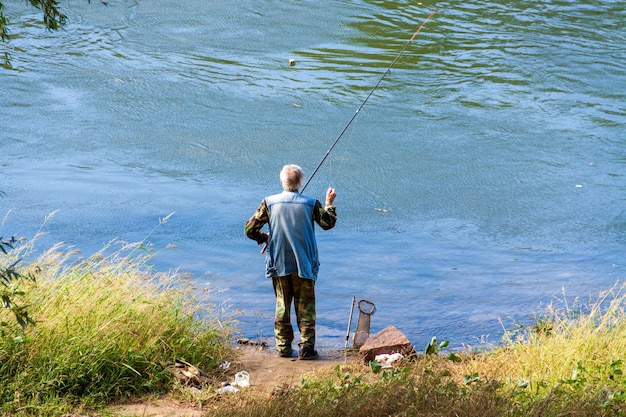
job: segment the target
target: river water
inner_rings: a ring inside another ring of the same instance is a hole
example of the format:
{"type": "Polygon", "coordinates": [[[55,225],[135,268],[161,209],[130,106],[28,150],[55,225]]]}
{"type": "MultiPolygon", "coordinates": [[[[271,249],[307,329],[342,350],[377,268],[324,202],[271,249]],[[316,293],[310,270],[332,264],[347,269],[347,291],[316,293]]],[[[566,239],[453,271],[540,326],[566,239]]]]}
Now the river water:
{"type": "Polygon", "coordinates": [[[336,187],[339,222],[333,231],[317,231],[322,265],[317,285],[319,346],[344,345],[352,297],[373,301],[377,310],[371,319],[372,333],[394,324],[420,349],[434,336],[456,347],[499,342],[503,329],[527,322],[548,303],[595,296],[625,278],[626,234],[626,1],[536,1],[390,2],[359,0],[319,2],[159,0],[147,2],[123,0],[105,3],[78,1],[60,3],[69,20],[62,30],[52,33],[42,29],[40,13],[21,3],[5,4],[13,39],[0,45],[11,61],[0,70],[1,236],[33,236],[41,226],[47,234],[36,243],[41,251],[59,240],[90,255],[114,239],[137,241],[147,237],[157,252],[151,262],[157,270],[178,269],[192,273],[199,286],[211,288],[214,301],[237,317],[243,337],[272,339],[273,295],[257,246],[242,234],[243,224],[265,196],[279,191],[278,172],[285,163],[299,163],[309,175],[390,64],[431,11],[437,10],[369,99],[305,191],[321,199],[327,186],[336,187]],[[159,220],[173,212],[171,219],[159,226],[159,220]]]}

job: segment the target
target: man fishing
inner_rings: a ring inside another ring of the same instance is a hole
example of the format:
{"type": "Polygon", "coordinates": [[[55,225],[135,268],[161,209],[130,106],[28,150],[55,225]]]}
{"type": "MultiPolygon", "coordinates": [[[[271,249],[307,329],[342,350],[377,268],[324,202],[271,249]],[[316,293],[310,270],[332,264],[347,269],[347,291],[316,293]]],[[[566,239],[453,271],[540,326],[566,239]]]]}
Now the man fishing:
{"type": "Polygon", "coordinates": [[[334,228],[336,221],[336,209],[333,203],[337,194],[333,188],[328,188],[324,207],[317,199],[303,195],[298,191],[304,178],[304,173],[301,166],[290,164],[284,166],[279,174],[283,192],[265,198],[252,217],[245,223],[244,234],[261,245],[266,245],[260,253],[266,252],[266,277],[272,278],[274,291],[276,296],[276,306],[274,330],[278,355],[282,357],[291,357],[294,334],[290,318],[291,306],[293,300],[300,336],[298,357],[302,360],[311,360],[319,358],[315,346],[315,330],[316,316],[314,287],[319,267],[319,260],[314,228],[314,221],[324,230],[334,228]],[[268,223],[268,233],[261,230],[268,223]]]}

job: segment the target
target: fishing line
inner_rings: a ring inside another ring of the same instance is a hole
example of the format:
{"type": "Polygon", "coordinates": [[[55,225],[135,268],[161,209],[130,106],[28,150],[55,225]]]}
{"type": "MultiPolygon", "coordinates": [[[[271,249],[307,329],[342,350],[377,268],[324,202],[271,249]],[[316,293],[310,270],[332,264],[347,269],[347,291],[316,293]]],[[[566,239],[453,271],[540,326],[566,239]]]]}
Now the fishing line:
{"type": "Polygon", "coordinates": [[[299,193],[302,193],[328,157],[335,146],[364,106],[371,96],[378,87],[384,78],[389,72],[420,31],[435,13],[437,9],[435,8],[426,18],[396,56],[389,66],[382,75],[366,97],[357,109],[353,116],[349,120],[330,147],[309,178],[299,193]]]}
{"type": "MultiPolygon", "coordinates": [[[[327,174],[323,177],[328,180],[328,187],[333,187],[333,180],[335,177],[335,167],[342,167],[341,162],[346,158],[339,158],[339,162],[337,162],[337,157],[328,160],[326,167],[327,174]]],[[[344,136],[344,142],[351,143],[352,139],[354,136],[356,130],[354,126],[348,130],[344,136]]],[[[339,168],[337,170],[338,173],[340,171],[339,168]]]]}

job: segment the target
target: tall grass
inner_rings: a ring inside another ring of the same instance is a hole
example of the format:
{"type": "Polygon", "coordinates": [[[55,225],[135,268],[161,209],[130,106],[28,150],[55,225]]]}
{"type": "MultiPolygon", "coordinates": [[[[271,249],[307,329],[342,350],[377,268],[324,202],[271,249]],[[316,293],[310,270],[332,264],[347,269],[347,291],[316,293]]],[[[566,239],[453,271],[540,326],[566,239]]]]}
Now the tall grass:
{"type": "Polygon", "coordinates": [[[477,366],[477,370],[490,378],[506,375],[508,380],[517,384],[519,395],[540,398],[562,393],[576,393],[581,396],[595,396],[607,405],[623,406],[626,399],[626,379],[624,375],[624,361],[626,357],[626,297],[624,285],[616,286],[600,294],[599,298],[585,306],[577,301],[572,308],[564,298],[562,309],[550,305],[545,314],[536,319],[534,326],[523,331],[505,335],[505,344],[489,354],[483,365],[477,366]]]}
{"type": "MultiPolygon", "coordinates": [[[[56,246],[24,265],[22,272],[36,273],[36,282],[20,282],[19,301],[28,308],[29,315],[37,323],[23,331],[20,326],[3,326],[0,336],[0,415],[53,415],[80,405],[97,405],[143,393],[161,392],[168,389],[173,377],[162,364],[180,358],[214,374],[219,372],[219,365],[223,359],[232,356],[229,339],[229,326],[223,322],[206,294],[195,289],[187,277],[178,273],[154,273],[147,262],[151,255],[144,250],[143,243],[122,246],[110,255],[111,246],[86,259],[78,259],[77,254],[56,246]]],[[[29,248],[27,244],[0,259],[0,263],[9,264],[22,257],[29,248]]],[[[15,319],[7,309],[0,308],[0,322],[9,323],[15,319]]]]}

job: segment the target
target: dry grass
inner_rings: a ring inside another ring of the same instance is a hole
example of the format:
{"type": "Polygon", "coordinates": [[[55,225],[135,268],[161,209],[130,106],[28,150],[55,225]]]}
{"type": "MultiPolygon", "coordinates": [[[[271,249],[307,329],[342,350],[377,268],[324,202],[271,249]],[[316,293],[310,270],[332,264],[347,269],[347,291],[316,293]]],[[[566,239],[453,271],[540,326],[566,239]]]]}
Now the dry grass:
{"type": "Polygon", "coordinates": [[[475,362],[475,371],[489,378],[506,377],[508,381],[526,387],[529,394],[542,397],[557,389],[573,389],[592,390],[601,385],[604,389],[623,396],[620,392],[626,389],[623,373],[623,360],[626,356],[626,327],[624,306],[625,302],[624,286],[616,286],[600,295],[599,299],[586,306],[577,303],[574,310],[564,303],[564,308],[559,310],[552,306],[548,307],[546,314],[535,321],[534,327],[507,336],[504,346],[494,349],[479,362],[475,362]]]}

